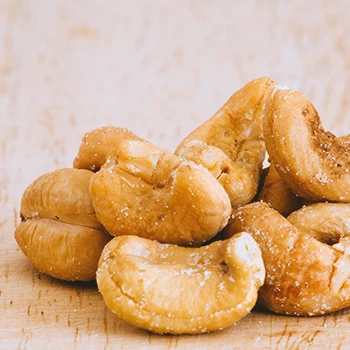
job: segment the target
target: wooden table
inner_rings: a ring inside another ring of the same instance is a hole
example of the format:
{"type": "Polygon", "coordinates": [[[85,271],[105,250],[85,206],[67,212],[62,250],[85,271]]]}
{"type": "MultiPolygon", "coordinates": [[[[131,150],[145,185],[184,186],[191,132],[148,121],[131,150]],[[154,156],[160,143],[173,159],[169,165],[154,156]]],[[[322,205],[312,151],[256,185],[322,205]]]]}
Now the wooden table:
{"type": "Polygon", "coordinates": [[[349,1],[323,1],[318,3],[301,1],[209,1],[199,0],[168,2],[156,1],[48,1],[42,0],[0,1],[0,161],[0,349],[67,349],[72,348],[145,349],[172,348],[187,349],[257,349],[342,349],[350,348],[349,309],[325,317],[301,318],[278,316],[258,308],[236,325],[220,333],[197,336],[158,336],[132,327],[116,318],[106,307],[94,283],[66,283],[40,274],[22,254],[13,238],[13,231],[19,220],[20,198],[27,185],[40,175],[54,169],[70,166],[85,132],[103,124],[128,127],[137,134],[169,150],[173,150],[186,134],[213,114],[232,93],[246,82],[261,75],[266,75],[305,94],[317,106],[326,128],[341,135],[350,131],[350,40],[349,1]]]}

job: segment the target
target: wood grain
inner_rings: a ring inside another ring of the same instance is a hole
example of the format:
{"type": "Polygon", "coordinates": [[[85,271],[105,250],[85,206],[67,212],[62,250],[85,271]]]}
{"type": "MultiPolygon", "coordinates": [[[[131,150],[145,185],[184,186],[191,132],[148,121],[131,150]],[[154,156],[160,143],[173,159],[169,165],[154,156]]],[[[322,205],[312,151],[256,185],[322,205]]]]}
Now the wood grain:
{"type": "Polygon", "coordinates": [[[167,349],[256,349],[325,349],[345,349],[350,347],[350,310],[345,310],[325,317],[301,318],[278,316],[259,308],[236,325],[220,333],[198,336],[157,336],[134,328],[119,320],[105,307],[94,283],[78,284],[60,282],[37,272],[22,254],[13,238],[13,231],[18,222],[21,195],[28,184],[45,172],[72,164],[81,138],[86,131],[102,125],[115,125],[130,128],[137,134],[171,151],[190,131],[213,114],[235,90],[251,79],[265,75],[304,93],[317,107],[326,127],[342,136],[350,131],[350,41],[349,0],[313,1],[221,1],[199,0],[168,2],[156,1],[78,1],[10,0],[0,2],[0,190],[0,349],[68,348],[167,349]]]}

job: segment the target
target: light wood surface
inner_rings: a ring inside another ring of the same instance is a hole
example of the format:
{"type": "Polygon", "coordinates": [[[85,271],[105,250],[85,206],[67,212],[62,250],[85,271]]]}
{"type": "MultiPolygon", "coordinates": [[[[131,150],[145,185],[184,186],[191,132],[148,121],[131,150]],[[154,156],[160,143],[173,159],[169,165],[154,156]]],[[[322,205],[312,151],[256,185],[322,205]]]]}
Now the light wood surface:
{"type": "Polygon", "coordinates": [[[208,0],[174,1],[47,1],[43,0],[9,1],[0,1],[0,232],[0,349],[88,349],[175,349],[306,349],[350,349],[350,310],[345,310],[325,317],[303,318],[277,316],[258,308],[235,326],[219,333],[197,336],[159,336],[134,328],[119,320],[105,307],[94,283],[80,284],[62,282],[43,275],[35,270],[16,245],[12,234],[19,220],[20,198],[27,185],[40,175],[52,170],[71,165],[81,139],[86,131],[102,125],[115,125],[130,128],[137,134],[171,151],[191,130],[211,116],[235,90],[253,78],[266,75],[305,94],[318,108],[326,128],[340,135],[350,132],[350,40],[349,1],[265,1],[212,1],[208,0]]]}

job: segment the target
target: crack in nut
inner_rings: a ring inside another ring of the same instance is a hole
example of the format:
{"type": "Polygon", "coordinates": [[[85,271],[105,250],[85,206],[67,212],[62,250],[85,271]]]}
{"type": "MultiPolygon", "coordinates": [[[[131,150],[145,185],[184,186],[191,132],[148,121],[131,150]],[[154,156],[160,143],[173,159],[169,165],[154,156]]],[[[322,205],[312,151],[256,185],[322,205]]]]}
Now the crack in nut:
{"type": "Polygon", "coordinates": [[[350,306],[350,260],[349,251],[350,247],[348,237],[340,238],[339,243],[332,246],[323,243],[325,236],[349,236],[350,218],[350,205],[322,203],[305,207],[289,216],[288,220],[272,209],[264,202],[250,204],[240,208],[233,212],[231,220],[225,230],[225,236],[229,237],[243,230],[250,232],[260,246],[266,269],[266,278],[264,286],[259,290],[259,302],[271,310],[278,313],[297,315],[318,315],[335,311],[350,306]],[[319,220],[325,222],[322,226],[318,224],[319,220]]]}
{"type": "Polygon", "coordinates": [[[212,331],[228,327],[247,314],[255,304],[258,289],[263,282],[265,272],[260,250],[252,237],[246,233],[241,233],[232,239],[213,243],[211,245],[199,248],[185,248],[167,244],[162,244],[135,236],[124,236],[113,239],[105,248],[100,260],[97,275],[99,289],[108,307],[122,319],[132,324],[157,333],[168,333],[177,334],[188,333],[192,334],[212,331]]]}

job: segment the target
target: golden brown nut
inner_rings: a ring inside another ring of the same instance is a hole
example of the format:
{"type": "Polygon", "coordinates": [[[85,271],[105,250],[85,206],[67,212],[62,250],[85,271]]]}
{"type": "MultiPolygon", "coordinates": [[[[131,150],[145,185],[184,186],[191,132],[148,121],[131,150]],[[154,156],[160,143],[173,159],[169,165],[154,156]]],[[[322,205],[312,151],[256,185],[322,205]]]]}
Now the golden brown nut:
{"type": "Polygon", "coordinates": [[[14,233],[19,246],[24,253],[38,270],[59,279],[75,281],[74,280],[86,281],[95,279],[97,264],[104,246],[110,241],[111,237],[105,231],[78,225],[69,224],[49,219],[29,219],[19,224],[14,233]]]}
{"type": "Polygon", "coordinates": [[[93,173],[87,170],[67,169],[62,169],[47,174],[40,177],[29,186],[24,193],[21,205],[21,214],[23,221],[16,227],[15,237],[20,248],[37,269],[56,278],[67,280],[94,280],[99,258],[105,244],[110,241],[111,237],[97,220],[89,193],[89,182],[93,173]]]}
{"type": "Polygon", "coordinates": [[[74,168],[83,169],[87,169],[95,172],[99,170],[103,164],[105,164],[109,157],[113,157],[121,141],[125,139],[134,140],[139,140],[140,138],[127,129],[111,126],[106,127],[101,127],[86,133],[83,138],[78,154],[74,161],[73,166],[74,168]]]}
{"type": "Polygon", "coordinates": [[[279,174],[295,194],[312,201],[321,200],[327,200],[341,202],[350,202],[350,175],[349,171],[350,161],[350,145],[346,138],[336,138],[331,132],[325,132],[321,125],[319,116],[313,105],[298,92],[287,90],[281,90],[276,92],[267,107],[264,122],[264,132],[267,151],[279,174]]]}
{"type": "Polygon", "coordinates": [[[96,217],[89,191],[89,182],[93,174],[91,171],[66,168],[47,173],[35,180],[24,192],[21,203],[21,215],[26,219],[33,219],[44,218],[56,220],[76,225],[86,226],[91,228],[102,229],[103,227],[96,217]]]}
{"type": "Polygon", "coordinates": [[[350,235],[350,204],[344,203],[318,203],[304,207],[288,216],[289,221],[300,230],[302,230],[319,241],[333,246],[333,248],[337,248],[342,241],[348,239],[350,235]]]}
{"type": "Polygon", "coordinates": [[[229,198],[223,188],[207,169],[194,163],[165,152],[160,148],[146,142],[125,140],[120,143],[115,159],[110,161],[110,167],[102,169],[92,177],[90,191],[97,217],[110,233],[115,236],[126,235],[137,235],[162,242],[186,245],[201,243],[211,238],[227,224],[231,209],[229,198]]]}
{"type": "Polygon", "coordinates": [[[226,237],[230,237],[237,232],[244,230],[251,233],[260,246],[266,270],[266,276],[265,283],[259,292],[259,302],[271,310],[278,313],[309,316],[327,313],[342,309],[350,306],[350,260],[349,251],[350,246],[348,240],[343,240],[338,247],[325,244],[307,234],[304,230],[300,230],[277,212],[272,209],[264,202],[250,204],[234,211],[233,216],[225,231],[226,237]]]}
{"type": "Polygon", "coordinates": [[[289,189],[287,185],[284,181],[279,175],[272,163],[268,168],[268,172],[266,177],[261,191],[257,199],[259,201],[263,201],[269,204],[274,209],[284,216],[286,216],[295,211],[301,208],[305,203],[303,199],[297,196],[289,189]]]}
{"type": "Polygon", "coordinates": [[[202,248],[185,248],[167,244],[163,244],[133,236],[124,236],[113,239],[105,248],[102,254],[97,273],[97,282],[101,293],[108,307],[120,318],[134,325],[157,333],[192,334],[208,332],[228,327],[250,312],[256,302],[258,289],[263,284],[265,272],[260,250],[253,238],[248,233],[242,233],[229,240],[216,242],[202,248]]]}
{"type": "Polygon", "coordinates": [[[186,137],[177,149],[175,154],[208,168],[224,187],[230,198],[232,207],[235,208],[251,201],[256,194],[262,165],[265,155],[265,147],[263,138],[261,117],[268,97],[275,88],[275,83],[268,78],[260,78],[249,83],[230,97],[223,107],[210,119],[186,137]]]}

